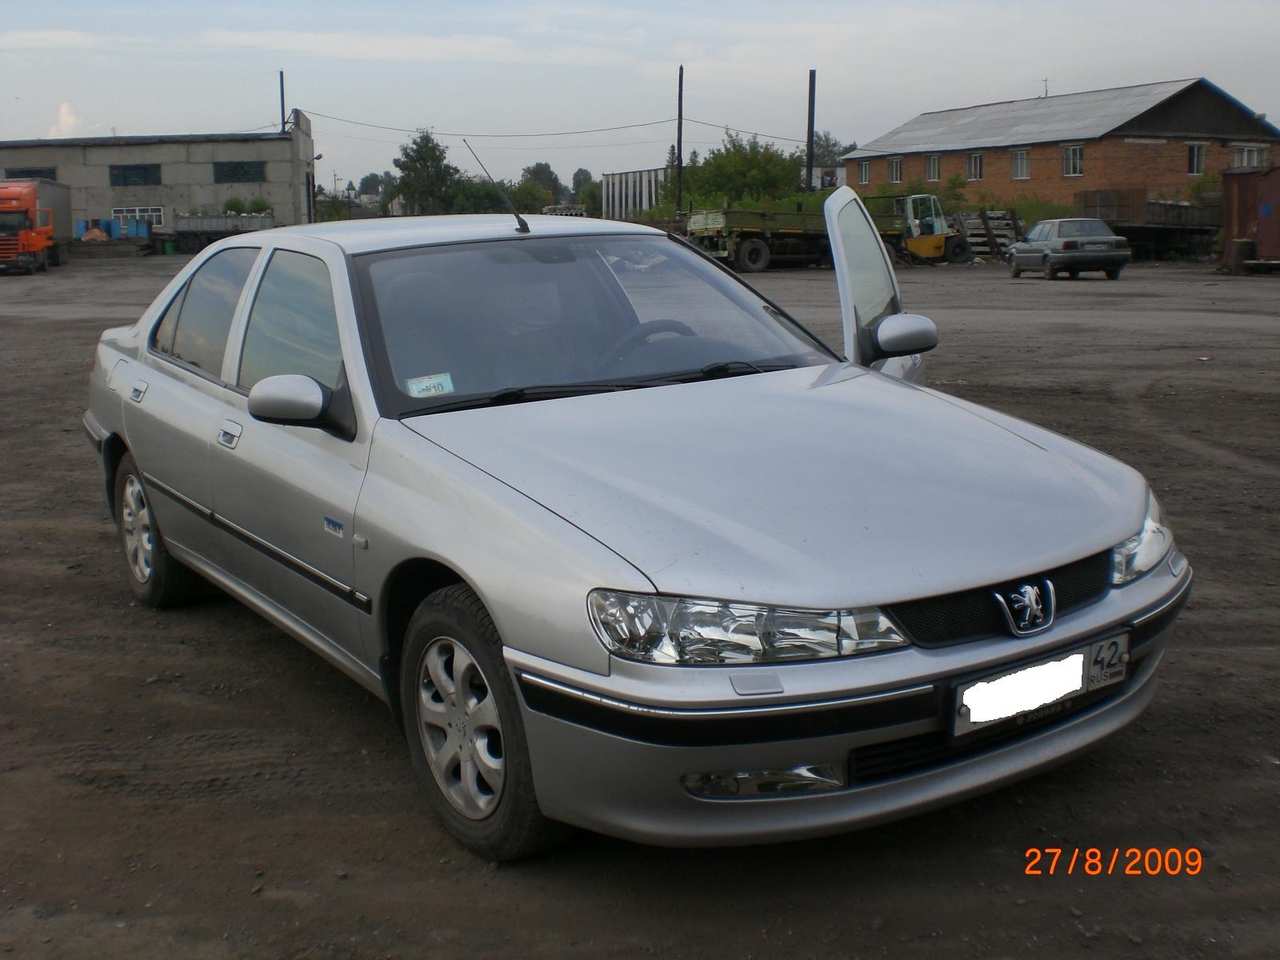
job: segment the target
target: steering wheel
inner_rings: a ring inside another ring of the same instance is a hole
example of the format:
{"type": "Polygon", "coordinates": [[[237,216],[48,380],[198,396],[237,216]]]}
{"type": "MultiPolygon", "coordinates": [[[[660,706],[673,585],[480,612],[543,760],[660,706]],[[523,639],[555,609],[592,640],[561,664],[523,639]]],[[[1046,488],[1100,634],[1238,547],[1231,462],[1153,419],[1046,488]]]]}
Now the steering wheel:
{"type": "Polygon", "coordinates": [[[672,333],[682,336],[696,336],[695,331],[685,323],[674,319],[659,319],[639,323],[636,328],[614,342],[601,356],[605,364],[615,363],[623,359],[650,338],[661,333],[672,333]]]}

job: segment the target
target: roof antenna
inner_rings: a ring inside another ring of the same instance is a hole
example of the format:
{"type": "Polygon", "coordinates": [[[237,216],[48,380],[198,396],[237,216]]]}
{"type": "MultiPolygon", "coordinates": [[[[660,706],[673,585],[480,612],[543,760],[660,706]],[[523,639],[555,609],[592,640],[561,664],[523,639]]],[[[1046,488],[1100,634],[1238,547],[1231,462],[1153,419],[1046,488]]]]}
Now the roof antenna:
{"type": "Polygon", "coordinates": [[[1048,77],[1043,78],[1044,90],[1043,95],[1046,99],[1048,96],[1048,77]]]}
{"type": "Polygon", "coordinates": [[[529,233],[530,229],[528,224],[516,209],[510,195],[504,186],[494,179],[465,138],[462,141],[485,174],[494,186],[498,188],[506,200],[511,211],[517,222],[516,233],[529,233]]]}

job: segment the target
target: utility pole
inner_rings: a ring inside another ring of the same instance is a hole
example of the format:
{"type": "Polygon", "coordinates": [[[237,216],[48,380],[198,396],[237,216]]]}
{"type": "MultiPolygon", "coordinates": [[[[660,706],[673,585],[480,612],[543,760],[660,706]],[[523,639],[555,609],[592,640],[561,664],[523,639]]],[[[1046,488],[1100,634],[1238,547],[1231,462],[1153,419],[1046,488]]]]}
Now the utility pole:
{"type": "Polygon", "coordinates": [[[815,155],[815,104],[816,82],[816,69],[810,69],[809,74],[808,101],[808,113],[806,159],[806,179],[804,188],[806,192],[813,191],[813,179],[815,155]]]}
{"type": "Polygon", "coordinates": [[[678,74],[677,125],[676,158],[676,207],[677,217],[682,208],[683,192],[683,160],[682,143],[683,121],[683,90],[684,72],[683,65],[680,64],[678,74]]]}
{"type": "Polygon", "coordinates": [[[284,72],[282,69],[279,73],[279,90],[280,112],[280,131],[282,134],[286,132],[286,116],[285,99],[284,76],[284,72]]]}

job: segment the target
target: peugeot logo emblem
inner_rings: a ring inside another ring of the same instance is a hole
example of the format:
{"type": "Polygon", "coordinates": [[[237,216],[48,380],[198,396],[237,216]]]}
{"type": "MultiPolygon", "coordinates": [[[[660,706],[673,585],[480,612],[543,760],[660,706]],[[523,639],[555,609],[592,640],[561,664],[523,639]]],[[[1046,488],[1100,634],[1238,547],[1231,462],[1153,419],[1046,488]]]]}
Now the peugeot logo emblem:
{"type": "Polygon", "coordinates": [[[994,591],[994,597],[1003,614],[1010,632],[1015,636],[1028,636],[1047,630],[1053,624],[1056,602],[1054,587],[1050,580],[1043,578],[1038,582],[1023,582],[1011,588],[994,591]]]}

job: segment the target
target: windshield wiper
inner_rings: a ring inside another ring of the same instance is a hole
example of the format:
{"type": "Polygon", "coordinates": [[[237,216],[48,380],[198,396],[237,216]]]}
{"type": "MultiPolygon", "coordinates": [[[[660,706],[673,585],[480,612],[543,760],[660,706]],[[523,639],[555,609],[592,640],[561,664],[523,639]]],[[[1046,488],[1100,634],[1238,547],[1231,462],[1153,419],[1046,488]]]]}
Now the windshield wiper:
{"type": "Polygon", "coordinates": [[[739,359],[713,362],[705,365],[698,370],[672,378],[685,381],[708,380],[762,373],[794,368],[797,364],[789,362],[753,362],[739,359]]]}
{"type": "Polygon", "coordinates": [[[633,389],[652,384],[641,382],[596,382],[575,384],[547,384],[505,388],[492,392],[433,404],[405,412],[400,417],[407,417],[440,412],[514,404],[534,401],[633,389]]]}

